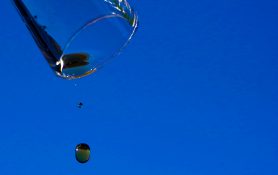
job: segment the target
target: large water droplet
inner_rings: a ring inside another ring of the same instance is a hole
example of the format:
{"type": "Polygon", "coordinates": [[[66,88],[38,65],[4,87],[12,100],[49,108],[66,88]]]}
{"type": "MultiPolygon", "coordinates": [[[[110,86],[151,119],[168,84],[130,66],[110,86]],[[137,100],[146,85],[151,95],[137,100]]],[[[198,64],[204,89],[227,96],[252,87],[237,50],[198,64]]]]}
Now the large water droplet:
{"type": "Polygon", "coordinates": [[[90,149],[89,145],[88,145],[84,143],[80,143],[82,144],[78,144],[76,147],[75,152],[76,160],[80,163],[84,163],[88,162],[88,161],[90,158],[90,149]]]}

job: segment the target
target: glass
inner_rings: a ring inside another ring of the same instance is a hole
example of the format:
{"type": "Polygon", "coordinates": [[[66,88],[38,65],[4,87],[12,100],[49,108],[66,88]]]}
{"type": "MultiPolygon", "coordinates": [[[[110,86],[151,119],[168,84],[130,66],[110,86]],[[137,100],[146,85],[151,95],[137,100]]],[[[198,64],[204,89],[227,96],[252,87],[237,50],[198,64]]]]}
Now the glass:
{"type": "Polygon", "coordinates": [[[138,26],[138,20],[137,15],[126,0],[39,0],[12,0],[42,53],[50,66],[58,76],[67,79],[76,79],[91,74],[101,67],[106,61],[115,56],[125,47],[133,36],[138,26]]]}

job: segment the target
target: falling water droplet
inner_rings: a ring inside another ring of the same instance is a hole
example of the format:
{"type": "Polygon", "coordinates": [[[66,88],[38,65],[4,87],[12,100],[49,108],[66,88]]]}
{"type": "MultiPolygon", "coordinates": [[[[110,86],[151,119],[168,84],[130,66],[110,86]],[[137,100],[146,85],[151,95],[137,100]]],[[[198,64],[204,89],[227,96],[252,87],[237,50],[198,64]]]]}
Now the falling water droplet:
{"type": "Polygon", "coordinates": [[[77,106],[78,108],[82,108],[83,107],[83,103],[81,102],[79,102],[77,106]]]}
{"type": "Polygon", "coordinates": [[[75,154],[76,160],[80,163],[85,163],[89,161],[90,157],[90,149],[89,145],[88,145],[84,143],[80,143],[82,144],[78,144],[75,149],[75,154]]]}

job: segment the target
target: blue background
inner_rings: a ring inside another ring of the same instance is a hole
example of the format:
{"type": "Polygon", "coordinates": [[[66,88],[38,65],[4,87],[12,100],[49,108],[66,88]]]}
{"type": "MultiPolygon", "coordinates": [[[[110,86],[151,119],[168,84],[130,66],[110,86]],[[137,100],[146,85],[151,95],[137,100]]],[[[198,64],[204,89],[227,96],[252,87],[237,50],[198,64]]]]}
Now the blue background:
{"type": "Polygon", "coordinates": [[[133,1],[140,16],[140,28],[134,39],[123,53],[94,75],[75,81],[68,81],[56,78],[39,51],[10,1],[0,1],[0,44],[1,74],[0,99],[0,174],[9,174],[13,175],[24,174],[56,175],[61,174],[86,174],[105,175],[109,174],[130,175],[169,175],[278,175],[278,107],[278,20],[278,2],[274,0],[226,0],[174,1],[162,0],[158,1],[142,0],[133,1]],[[75,161],[74,148],[80,142],[89,143],[92,149],[92,159],[86,164],[79,164],[75,161]],[[85,104],[80,110],[76,106],[80,100],[85,104]]]}

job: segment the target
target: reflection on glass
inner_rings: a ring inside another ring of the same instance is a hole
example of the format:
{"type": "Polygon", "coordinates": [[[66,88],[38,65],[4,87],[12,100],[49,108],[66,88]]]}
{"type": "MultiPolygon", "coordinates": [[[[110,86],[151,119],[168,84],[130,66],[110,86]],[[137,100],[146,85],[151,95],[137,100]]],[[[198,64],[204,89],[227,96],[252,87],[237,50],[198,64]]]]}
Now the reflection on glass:
{"type": "Polygon", "coordinates": [[[73,79],[85,76],[94,72],[110,58],[116,56],[128,43],[136,31],[138,22],[136,14],[126,0],[69,0],[13,0],[14,3],[23,20],[32,34],[34,39],[51,68],[55,71],[58,76],[68,79],[73,79]]]}

